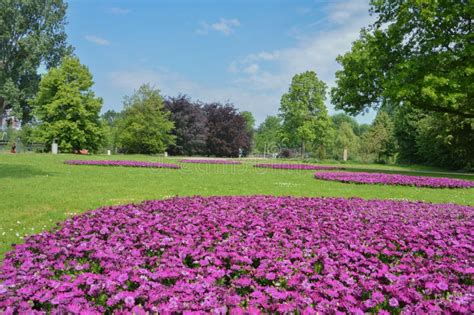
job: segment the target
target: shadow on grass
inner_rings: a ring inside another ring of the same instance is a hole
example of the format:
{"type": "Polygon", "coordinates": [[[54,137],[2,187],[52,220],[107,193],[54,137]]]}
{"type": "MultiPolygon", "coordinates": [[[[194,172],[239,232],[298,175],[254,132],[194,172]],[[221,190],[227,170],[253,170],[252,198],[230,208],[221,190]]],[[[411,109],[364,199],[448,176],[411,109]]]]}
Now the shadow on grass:
{"type": "Polygon", "coordinates": [[[29,165],[19,164],[0,164],[0,178],[27,178],[37,176],[44,176],[46,175],[50,176],[54,176],[54,173],[41,171],[40,169],[33,167],[29,165]]]}

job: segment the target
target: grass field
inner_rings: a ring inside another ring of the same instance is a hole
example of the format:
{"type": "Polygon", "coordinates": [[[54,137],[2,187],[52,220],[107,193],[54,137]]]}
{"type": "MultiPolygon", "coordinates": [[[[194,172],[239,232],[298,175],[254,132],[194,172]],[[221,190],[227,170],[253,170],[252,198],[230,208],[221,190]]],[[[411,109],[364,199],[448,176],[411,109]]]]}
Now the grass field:
{"type": "MultiPolygon", "coordinates": [[[[360,185],[316,180],[313,176],[314,171],[302,171],[259,169],[253,168],[254,160],[247,160],[241,165],[227,165],[183,164],[181,170],[65,165],[63,160],[80,158],[99,159],[110,159],[106,156],[83,157],[71,155],[21,154],[0,154],[0,260],[13,243],[20,243],[24,235],[36,233],[49,228],[75,214],[106,205],[135,203],[148,199],[159,199],[173,196],[208,195],[253,195],[260,194],[271,195],[360,197],[367,199],[406,199],[427,201],[437,203],[451,203],[474,205],[474,189],[439,189],[373,185],[360,185]]],[[[424,167],[412,167],[351,164],[347,167],[361,171],[383,171],[407,174],[453,177],[474,180],[474,174],[451,173],[424,167]]],[[[156,161],[172,163],[179,159],[144,156],[113,156],[112,159],[122,159],[156,161]]]]}

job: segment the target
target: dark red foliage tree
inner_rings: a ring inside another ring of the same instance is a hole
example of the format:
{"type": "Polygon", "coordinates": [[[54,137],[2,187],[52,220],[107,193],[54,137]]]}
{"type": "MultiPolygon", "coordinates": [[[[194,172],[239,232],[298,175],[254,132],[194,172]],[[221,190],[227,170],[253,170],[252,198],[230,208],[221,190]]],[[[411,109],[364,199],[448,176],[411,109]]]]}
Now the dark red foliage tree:
{"type": "Polygon", "coordinates": [[[165,100],[165,109],[171,112],[171,118],[174,122],[175,126],[175,130],[173,132],[176,136],[176,144],[169,147],[167,151],[173,155],[202,155],[206,154],[206,142],[208,135],[207,119],[204,110],[200,104],[191,102],[190,98],[185,95],[180,95],[177,97],[170,97],[165,100]]]}
{"type": "Polygon", "coordinates": [[[206,104],[203,108],[206,114],[209,133],[207,140],[207,154],[220,157],[234,157],[239,156],[239,149],[241,149],[244,155],[248,154],[251,147],[251,135],[249,134],[245,118],[230,104],[223,105],[218,103],[212,103],[210,104],[206,104]]]}

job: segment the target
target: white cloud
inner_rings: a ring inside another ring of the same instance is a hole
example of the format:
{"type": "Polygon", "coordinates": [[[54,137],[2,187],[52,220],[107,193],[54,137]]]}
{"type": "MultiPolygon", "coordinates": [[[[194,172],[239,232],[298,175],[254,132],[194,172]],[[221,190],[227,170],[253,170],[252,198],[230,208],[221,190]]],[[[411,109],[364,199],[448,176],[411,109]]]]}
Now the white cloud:
{"type": "Polygon", "coordinates": [[[296,11],[297,14],[302,15],[306,15],[310,13],[311,13],[312,9],[309,7],[297,7],[295,11],[296,11]]]}
{"type": "Polygon", "coordinates": [[[103,46],[105,45],[109,45],[110,43],[109,41],[103,38],[93,35],[86,35],[85,38],[86,40],[95,44],[103,46]]]}
{"type": "Polygon", "coordinates": [[[150,84],[155,86],[164,92],[165,95],[175,95],[181,93],[188,93],[185,91],[193,91],[199,89],[199,85],[189,80],[178,74],[163,69],[161,70],[127,70],[117,71],[109,73],[108,78],[111,85],[117,88],[119,88],[126,93],[131,93],[143,84],[150,84]]]}
{"type": "Polygon", "coordinates": [[[360,17],[364,16],[368,16],[368,6],[367,1],[354,0],[350,1],[342,2],[332,4],[329,8],[328,20],[332,22],[340,24],[344,24],[348,22],[348,20],[356,16],[360,17]]]}
{"type": "MultiPolygon", "coordinates": [[[[230,82],[224,82],[218,85],[209,85],[194,81],[175,73],[163,69],[153,70],[144,70],[136,69],[119,71],[109,74],[108,83],[115,92],[119,90],[125,94],[129,94],[143,83],[151,83],[161,90],[164,95],[176,95],[180,93],[189,94],[193,99],[208,102],[216,101],[223,102],[229,101],[233,103],[241,110],[249,110],[254,114],[258,122],[262,122],[267,115],[275,115],[278,111],[281,95],[286,92],[294,74],[309,70],[315,70],[320,78],[330,86],[334,86],[334,73],[339,67],[335,60],[337,55],[342,54],[350,49],[351,42],[358,38],[360,28],[369,25],[373,19],[368,13],[368,3],[364,0],[348,0],[335,6],[332,2],[326,7],[327,13],[324,24],[325,28],[316,32],[308,33],[303,37],[297,37],[295,46],[269,51],[257,51],[230,63],[228,70],[233,78],[230,82]],[[345,23],[337,22],[344,16],[345,23]]],[[[373,114],[358,119],[362,122],[368,122],[373,118],[373,114]]],[[[328,104],[331,113],[335,112],[332,107],[328,104]]],[[[215,30],[209,26],[206,31],[215,30]]]]}
{"type": "Polygon", "coordinates": [[[245,59],[246,62],[259,61],[272,61],[278,59],[279,55],[279,53],[278,51],[272,52],[264,52],[266,51],[254,54],[252,54],[248,55],[245,59]]]}
{"type": "MultiPolygon", "coordinates": [[[[353,41],[357,39],[361,28],[370,24],[375,19],[369,15],[367,0],[349,0],[344,2],[330,3],[326,8],[328,18],[324,18],[326,28],[308,33],[308,28],[303,36],[297,36],[297,42],[295,46],[271,51],[262,51],[250,54],[243,58],[232,62],[229,70],[237,76],[236,80],[242,87],[246,86],[257,92],[263,92],[280,96],[286,92],[294,74],[310,70],[316,71],[320,79],[326,82],[330,87],[334,86],[335,79],[334,74],[340,67],[335,59],[339,55],[349,50],[353,41]],[[257,71],[249,71],[250,66],[257,71]]],[[[320,28],[320,23],[307,26],[316,26],[320,28]]],[[[328,101],[330,112],[334,111],[328,101]]],[[[360,120],[368,120],[367,116],[360,120]]]]}
{"type": "Polygon", "coordinates": [[[202,22],[200,23],[200,27],[197,31],[198,34],[204,35],[209,33],[209,31],[216,31],[221,33],[227,36],[233,33],[235,28],[241,25],[239,20],[234,18],[230,19],[220,18],[218,22],[212,23],[210,24],[206,22],[202,22]]]}
{"type": "Polygon", "coordinates": [[[127,14],[131,11],[130,10],[125,8],[117,7],[110,7],[112,8],[108,8],[107,12],[108,12],[112,14],[122,15],[127,14]]]}
{"type": "MultiPolygon", "coordinates": [[[[147,70],[133,69],[131,70],[122,70],[109,73],[107,78],[108,86],[107,90],[114,91],[110,98],[105,98],[111,100],[115,98],[115,105],[119,102],[116,91],[119,89],[122,95],[129,95],[141,85],[147,83],[153,85],[161,91],[162,95],[171,96],[175,96],[179,94],[187,94],[195,100],[199,100],[205,102],[219,102],[224,103],[229,102],[234,104],[241,110],[249,110],[257,117],[258,121],[262,121],[268,115],[273,115],[277,113],[280,96],[275,94],[262,92],[256,93],[252,90],[241,86],[237,83],[227,85],[223,87],[210,86],[190,80],[176,73],[171,72],[164,69],[154,70],[147,70]]],[[[106,103],[106,108],[113,107],[106,103]]]]}
{"type": "Polygon", "coordinates": [[[244,72],[252,75],[257,73],[259,69],[259,65],[255,63],[252,64],[248,66],[243,70],[244,72]]]}

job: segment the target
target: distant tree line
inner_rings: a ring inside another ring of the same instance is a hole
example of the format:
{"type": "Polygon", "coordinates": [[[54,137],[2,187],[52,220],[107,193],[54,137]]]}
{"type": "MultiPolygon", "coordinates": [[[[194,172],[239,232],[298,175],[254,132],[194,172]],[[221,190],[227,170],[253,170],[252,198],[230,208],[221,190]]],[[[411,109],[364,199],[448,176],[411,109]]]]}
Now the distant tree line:
{"type": "Polygon", "coordinates": [[[93,84],[92,76],[87,67],[81,64],[77,57],[65,56],[58,67],[53,67],[41,78],[36,96],[28,101],[33,119],[25,124],[17,136],[25,143],[43,142],[48,149],[53,141],[57,141],[61,152],[78,152],[84,148],[93,153],[108,150],[120,153],[131,153],[154,154],[167,152],[173,155],[203,155],[223,157],[233,157],[250,154],[254,120],[250,112],[240,112],[231,104],[194,102],[185,95],[163,98],[159,90],[147,84],[143,85],[131,95],[124,98],[122,111],[118,112],[110,110],[100,115],[103,99],[96,97],[91,88],[93,84]]]}
{"type": "Polygon", "coordinates": [[[186,94],[175,97],[162,98],[158,90],[148,85],[143,85],[130,97],[125,97],[124,108],[122,112],[109,111],[103,114],[102,118],[108,130],[108,145],[123,153],[141,153],[150,154],[161,153],[165,151],[172,155],[204,155],[222,157],[233,157],[250,154],[252,131],[248,128],[246,118],[231,104],[193,102],[186,94]]]}
{"type": "Polygon", "coordinates": [[[351,50],[336,59],[343,68],[336,72],[336,87],[331,90],[332,102],[337,108],[352,114],[357,114],[373,108],[386,112],[392,122],[394,135],[397,143],[396,149],[398,162],[426,164],[455,168],[474,169],[474,68],[473,29],[474,7],[470,0],[424,1],[409,0],[405,1],[371,0],[371,11],[376,17],[376,21],[368,27],[361,30],[360,38],[353,43],[351,50]]]}
{"type": "Polygon", "coordinates": [[[66,4],[60,0],[48,1],[32,0],[28,1],[2,1],[0,13],[0,113],[9,110],[22,120],[22,129],[17,136],[9,129],[8,138],[19,137],[23,143],[43,142],[48,146],[56,140],[63,152],[76,152],[82,149],[98,152],[109,148],[115,152],[152,154],[166,151],[175,155],[237,156],[242,153],[277,153],[281,156],[309,156],[319,159],[342,159],[346,151],[350,160],[385,163],[415,163],[462,169],[474,169],[474,88],[473,9],[468,0],[426,1],[409,0],[405,1],[370,0],[370,11],[374,14],[375,22],[361,30],[359,39],[352,44],[351,50],[336,58],[341,67],[336,73],[336,85],[329,92],[326,84],[312,71],[295,74],[287,92],[282,96],[278,115],[268,117],[257,128],[251,112],[240,112],[231,104],[193,102],[188,96],[163,97],[158,89],[145,84],[124,100],[122,112],[109,111],[100,116],[103,100],[92,92],[93,78],[87,67],[81,64],[66,41],[65,24],[66,4]],[[350,116],[366,112],[371,108],[378,111],[371,125],[359,124],[350,116]],[[326,107],[327,94],[335,109],[346,112],[330,116],[326,107]],[[47,70],[47,74],[39,74],[40,65],[47,70]]]}

